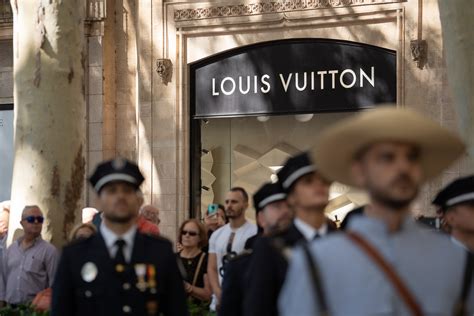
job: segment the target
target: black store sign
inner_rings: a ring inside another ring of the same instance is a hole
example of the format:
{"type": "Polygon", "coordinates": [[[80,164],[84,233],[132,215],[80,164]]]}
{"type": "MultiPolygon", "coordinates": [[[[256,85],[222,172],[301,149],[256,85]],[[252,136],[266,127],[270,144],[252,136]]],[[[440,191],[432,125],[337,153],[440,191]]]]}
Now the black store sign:
{"type": "Polygon", "coordinates": [[[396,56],[395,51],[365,44],[338,40],[322,39],[292,39],[278,41],[266,42],[234,49],[190,64],[191,94],[191,105],[193,118],[228,117],[251,115],[271,115],[350,111],[372,107],[378,103],[389,102],[396,102],[396,56]]]}

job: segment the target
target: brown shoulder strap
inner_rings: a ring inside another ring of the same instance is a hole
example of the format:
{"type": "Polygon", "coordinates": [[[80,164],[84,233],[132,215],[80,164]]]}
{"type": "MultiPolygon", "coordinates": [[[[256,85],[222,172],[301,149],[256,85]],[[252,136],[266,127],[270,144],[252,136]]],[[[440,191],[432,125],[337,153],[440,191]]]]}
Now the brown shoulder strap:
{"type": "Polygon", "coordinates": [[[196,269],[194,273],[193,279],[192,286],[195,286],[201,267],[206,253],[202,252],[196,269]]]}
{"type": "Polygon", "coordinates": [[[320,315],[329,315],[329,310],[327,304],[327,302],[323,288],[322,289],[322,284],[318,267],[310,252],[307,242],[302,242],[302,248],[305,255],[306,260],[312,281],[314,291],[315,295],[320,307],[320,315]]]}
{"type": "Polygon", "coordinates": [[[456,316],[464,316],[468,315],[467,301],[469,294],[472,282],[474,263],[474,255],[470,252],[468,252],[466,258],[463,280],[461,295],[455,307],[453,315],[456,316]]]}
{"type": "Polygon", "coordinates": [[[353,232],[346,232],[349,239],[362,249],[382,271],[398,292],[400,296],[411,311],[413,316],[422,316],[423,313],[421,308],[410,291],[403,282],[392,267],[388,264],[374,247],[370,244],[362,237],[358,234],[353,232]]]}

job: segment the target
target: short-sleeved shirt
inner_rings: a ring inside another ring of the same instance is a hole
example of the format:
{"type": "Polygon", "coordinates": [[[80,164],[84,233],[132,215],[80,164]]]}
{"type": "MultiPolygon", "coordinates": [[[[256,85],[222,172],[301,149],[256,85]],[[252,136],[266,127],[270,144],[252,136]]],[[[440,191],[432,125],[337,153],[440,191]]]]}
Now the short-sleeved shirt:
{"type": "MultiPolygon", "coordinates": [[[[233,231],[229,224],[227,224],[215,231],[212,235],[209,242],[209,253],[213,253],[216,254],[217,262],[217,268],[219,272],[223,264],[223,258],[226,254],[229,241],[229,239],[233,231]]],[[[257,233],[257,227],[256,225],[246,221],[244,225],[235,230],[234,229],[235,234],[232,243],[231,251],[235,252],[236,254],[240,254],[244,249],[245,243],[247,239],[253,236],[257,233]]],[[[219,283],[222,284],[222,276],[218,272],[219,278],[219,283]]]]}

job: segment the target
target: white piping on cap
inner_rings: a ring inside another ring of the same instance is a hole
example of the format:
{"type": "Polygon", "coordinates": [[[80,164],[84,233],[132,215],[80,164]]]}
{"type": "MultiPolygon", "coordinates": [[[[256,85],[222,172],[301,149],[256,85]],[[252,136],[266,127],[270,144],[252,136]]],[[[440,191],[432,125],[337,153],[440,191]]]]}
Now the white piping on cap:
{"type": "Polygon", "coordinates": [[[265,206],[276,201],[282,200],[286,199],[286,194],[284,193],[276,193],[278,194],[274,194],[266,198],[259,203],[258,206],[261,209],[265,207],[265,206]]]}
{"type": "Polygon", "coordinates": [[[98,181],[94,187],[94,189],[98,192],[102,186],[109,182],[116,181],[123,181],[128,182],[134,184],[136,184],[136,179],[133,177],[127,174],[119,173],[115,173],[106,176],[102,178],[98,181]]]}
{"type": "Polygon", "coordinates": [[[284,189],[288,189],[294,182],[302,176],[309,173],[314,172],[316,169],[314,165],[307,165],[295,171],[284,181],[282,185],[284,189]]]}
{"type": "Polygon", "coordinates": [[[474,200],[474,192],[470,192],[453,198],[447,201],[446,204],[447,207],[463,202],[471,200],[474,200]]]}

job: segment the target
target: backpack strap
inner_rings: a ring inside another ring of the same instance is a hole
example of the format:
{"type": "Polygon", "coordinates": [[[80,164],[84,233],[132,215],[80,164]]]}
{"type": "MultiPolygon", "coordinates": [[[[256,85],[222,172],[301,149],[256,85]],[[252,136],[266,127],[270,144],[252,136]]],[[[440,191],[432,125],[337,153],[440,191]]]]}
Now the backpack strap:
{"type": "Polygon", "coordinates": [[[466,303],[470,290],[472,283],[473,272],[474,264],[474,256],[469,250],[467,253],[465,266],[461,294],[459,299],[455,307],[454,312],[454,316],[465,316],[469,314],[467,308],[466,303]]]}
{"type": "Polygon", "coordinates": [[[361,236],[354,232],[350,231],[346,234],[348,238],[362,250],[363,250],[368,257],[374,262],[385,275],[399,294],[402,299],[411,312],[413,316],[422,316],[423,314],[422,310],[415,298],[408,288],[390,264],[386,262],[377,250],[367,241],[361,236]]]}
{"type": "Polygon", "coordinates": [[[329,315],[328,310],[327,301],[322,287],[320,275],[319,270],[316,263],[311,254],[307,242],[303,242],[302,245],[303,251],[305,255],[313,286],[315,295],[320,307],[320,315],[329,315]]]}

